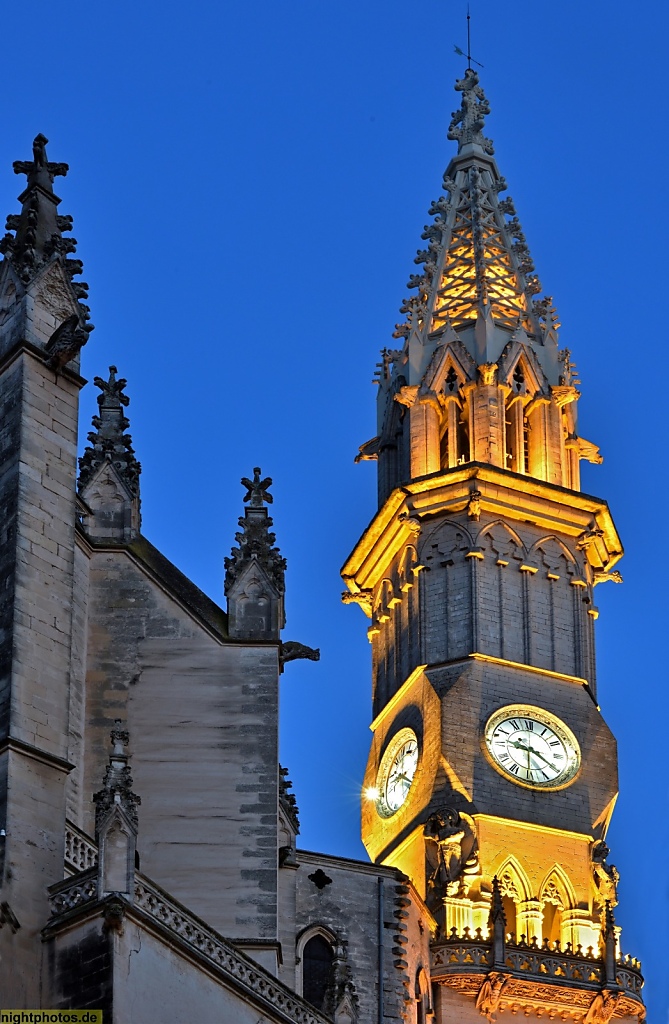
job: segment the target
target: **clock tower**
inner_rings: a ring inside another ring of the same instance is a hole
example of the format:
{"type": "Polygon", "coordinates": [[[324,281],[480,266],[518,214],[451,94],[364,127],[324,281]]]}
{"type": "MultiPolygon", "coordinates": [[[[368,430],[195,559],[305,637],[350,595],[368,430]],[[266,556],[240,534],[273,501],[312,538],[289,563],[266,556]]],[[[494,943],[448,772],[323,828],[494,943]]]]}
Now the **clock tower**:
{"type": "Polygon", "coordinates": [[[383,351],[378,371],[378,435],[361,447],[359,458],[378,461],[379,510],[343,567],[347,601],[359,602],[368,617],[373,666],[373,737],[364,783],[361,833],[372,860],[404,871],[420,899],[432,934],[430,972],[433,996],[428,1010],[438,1023],[495,1020],[498,1013],[521,1013],[529,1020],[558,1017],[590,1024],[644,1018],[638,962],[622,958],[615,920],[617,870],[607,862],[606,832],[617,794],[616,743],[598,707],[594,643],[595,585],[622,579],[614,568],[623,550],[606,502],[580,491],[579,463],[602,461],[597,446],[577,433],[578,382],[569,349],[559,347],[557,313],[542,291],[516,211],[483,128],[489,106],[475,71],[469,68],[455,86],[462,98],[447,135],[458,147],[443,178],[444,193],[433,204],[402,312],[407,319],[396,327],[397,349],[383,351]]]}

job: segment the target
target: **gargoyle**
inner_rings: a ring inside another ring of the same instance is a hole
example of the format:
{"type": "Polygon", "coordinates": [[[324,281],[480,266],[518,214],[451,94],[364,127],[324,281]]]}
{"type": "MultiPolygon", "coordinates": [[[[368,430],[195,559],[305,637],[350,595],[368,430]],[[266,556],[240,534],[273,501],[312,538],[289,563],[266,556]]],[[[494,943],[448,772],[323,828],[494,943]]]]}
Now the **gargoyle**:
{"type": "Polygon", "coordinates": [[[45,350],[48,356],[47,365],[58,372],[76,356],[88,339],[88,333],[80,326],[80,317],[76,314],[71,314],[55,331],[49,339],[46,345],[45,350]]]}
{"type": "Polygon", "coordinates": [[[320,649],[314,649],[301,643],[293,641],[281,642],[279,653],[279,657],[281,668],[286,663],[293,660],[304,659],[315,661],[320,661],[320,649]]]}

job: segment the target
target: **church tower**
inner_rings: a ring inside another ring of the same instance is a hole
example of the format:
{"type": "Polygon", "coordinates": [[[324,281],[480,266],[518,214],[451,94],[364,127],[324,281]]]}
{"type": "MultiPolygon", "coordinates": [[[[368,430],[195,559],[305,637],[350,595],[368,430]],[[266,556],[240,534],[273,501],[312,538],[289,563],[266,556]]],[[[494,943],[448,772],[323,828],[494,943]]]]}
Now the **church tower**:
{"type": "Polygon", "coordinates": [[[433,995],[417,1012],[440,1023],[495,1020],[499,1013],[522,1013],[530,1022],[546,1016],[588,1023],[644,1019],[638,962],[622,958],[615,918],[617,871],[607,861],[606,833],[617,792],[616,743],[598,707],[594,649],[595,585],[621,577],[614,568],[623,550],[606,502],[580,491],[579,460],[602,462],[596,445],[579,436],[576,411],[580,394],[569,350],[559,348],[556,310],[542,292],[518,217],[483,130],[489,107],[474,69],[455,85],[462,98],[447,136],[458,144],[422,237],[425,241],[395,335],[402,347],[383,351],[378,371],[378,436],[362,446],[359,458],[378,461],[379,510],[343,567],[347,601],[360,603],[368,617],[373,666],[373,737],[364,783],[361,833],[372,860],[404,871],[423,902],[432,933],[430,969],[433,995]]]}

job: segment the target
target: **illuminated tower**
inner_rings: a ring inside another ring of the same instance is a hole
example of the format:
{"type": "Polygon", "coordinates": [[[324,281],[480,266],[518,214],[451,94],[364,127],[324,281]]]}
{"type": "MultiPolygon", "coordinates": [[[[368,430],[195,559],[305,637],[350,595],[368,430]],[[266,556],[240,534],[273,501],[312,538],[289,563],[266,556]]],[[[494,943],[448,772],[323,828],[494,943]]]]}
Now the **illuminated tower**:
{"type": "Polygon", "coordinates": [[[378,436],[361,447],[360,458],[378,460],[379,510],[343,568],[348,600],[358,602],[368,615],[373,657],[373,739],[365,778],[362,823],[363,840],[373,861],[402,869],[417,889],[433,934],[430,970],[437,1021],[473,1021],[507,1011],[590,1022],[643,1017],[638,963],[620,959],[618,930],[613,923],[617,877],[604,842],[617,791],[616,745],[597,705],[593,627],[597,614],[593,593],[596,583],[621,577],[613,570],[623,551],[606,502],[580,492],[579,461],[602,462],[597,447],[577,435],[578,392],[569,350],[558,348],[556,315],[551,299],[544,297],[515,211],[483,130],[489,106],[472,69],[455,85],[463,100],[448,133],[459,146],[444,175],[444,194],[432,205],[415,276],[395,335],[404,346],[384,353],[378,375],[378,436]]]}

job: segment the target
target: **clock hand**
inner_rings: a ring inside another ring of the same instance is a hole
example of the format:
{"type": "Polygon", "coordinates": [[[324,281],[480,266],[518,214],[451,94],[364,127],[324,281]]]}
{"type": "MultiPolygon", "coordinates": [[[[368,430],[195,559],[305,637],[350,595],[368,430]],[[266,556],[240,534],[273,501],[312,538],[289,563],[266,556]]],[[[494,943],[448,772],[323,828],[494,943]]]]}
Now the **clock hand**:
{"type": "Polygon", "coordinates": [[[543,755],[538,751],[529,745],[526,747],[518,741],[515,741],[509,745],[522,750],[523,750],[540,758],[548,765],[552,766],[552,763],[543,755]]]}

